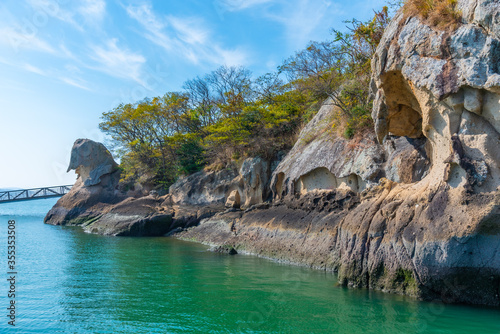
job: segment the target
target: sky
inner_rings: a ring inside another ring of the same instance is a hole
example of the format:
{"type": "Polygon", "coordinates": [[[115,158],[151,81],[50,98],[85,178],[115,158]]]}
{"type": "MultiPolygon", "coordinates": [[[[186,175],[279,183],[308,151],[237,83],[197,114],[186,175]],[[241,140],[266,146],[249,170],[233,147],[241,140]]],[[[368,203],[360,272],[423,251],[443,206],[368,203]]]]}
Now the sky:
{"type": "Polygon", "coordinates": [[[88,138],[105,143],[108,139],[98,130],[101,115],[122,103],[132,103],[147,97],[160,96],[169,91],[181,91],[184,81],[206,74],[222,65],[243,66],[251,70],[255,77],[275,71],[282,61],[304,47],[312,40],[320,41],[332,39],[331,28],[346,30],[343,21],[354,18],[365,20],[373,16],[373,10],[385,6],[386,0],[340,0],[336,1],[318,0],[137,0],[3,0],[0,4],[0,188],[20,187],[25,188],[73,184],[76,178],[74,171],[66,173],[73,142],[79,138],[88,138]]]}

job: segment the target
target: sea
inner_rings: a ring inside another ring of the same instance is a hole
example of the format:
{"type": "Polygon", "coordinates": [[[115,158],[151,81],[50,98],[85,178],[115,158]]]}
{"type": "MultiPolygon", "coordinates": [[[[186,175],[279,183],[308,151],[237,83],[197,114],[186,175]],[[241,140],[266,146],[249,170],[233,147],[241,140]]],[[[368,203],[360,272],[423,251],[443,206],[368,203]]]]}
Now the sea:
{"type": "Polygon", "coordinates": [[[41,199],[29,201],[0,204],[0,270],[2,279],[0,286],[0,333],[266,333],[490,333],[500,334],[500,310],[496,308],[444,304],[439,302],[424,302],[408,297],[363,289],[349,289],[338,285],[337,277],[332,273],[278,263],[265,259],[247,255],[232,256],[210,252],[208,246],[164,237],[108,237],[84,233],[80,228],[45,225],[43,217],[58,199],[41,199]]]}

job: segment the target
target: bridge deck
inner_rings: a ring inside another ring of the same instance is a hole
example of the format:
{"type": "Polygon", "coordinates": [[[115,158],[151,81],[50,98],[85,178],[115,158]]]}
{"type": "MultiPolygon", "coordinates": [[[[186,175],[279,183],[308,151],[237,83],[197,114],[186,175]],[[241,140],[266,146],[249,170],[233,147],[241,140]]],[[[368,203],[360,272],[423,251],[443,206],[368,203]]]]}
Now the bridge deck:
{"type": "Polygon", "coordinates": [[[0,191],[0,203],[27,200],[39,199],[64,196],[62,195],[67,194],[73,185],[64,185],[62,186],[56,186],[39,188],[25,189],[14,190],[4,191],[0,191]]]}

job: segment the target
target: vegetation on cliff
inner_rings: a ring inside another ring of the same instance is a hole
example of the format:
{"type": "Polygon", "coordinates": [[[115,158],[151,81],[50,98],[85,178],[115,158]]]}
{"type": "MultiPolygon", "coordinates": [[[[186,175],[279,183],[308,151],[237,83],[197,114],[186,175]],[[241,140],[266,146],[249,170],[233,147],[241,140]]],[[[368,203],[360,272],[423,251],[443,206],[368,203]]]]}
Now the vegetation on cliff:
{"type": "Polygon", "coordinates": [[[461,14],[457,9],[457,0],[409,0],[404,3],[404,12],[406,16],[418,16],[431,26],[444,30],[447,29],[454,30],[460,23],[461,14]]]}
{"type": "Polygon", "coordinates": [[[301,127],[312,117],[326,98],[331,98],[339,113],[331,125],[340,134],[350,138],[360,129],[371,127],[371,100],[369,96],[370,60],[389,20],[388,10],[386,6],[367,22],[349,20],[347,33],[333,30],[334,40],[324,42],[312,42],[304,49],[284,61],[275,73],[268,73],[254,80],[248,68],[223,66],[201,77],[197,77],[186,81],[181,92],[169,92],[160,97],[148,98],[133,104],[120,104],[111,111],[103,113],[100,129],[111,137],[121,158],[122,178],[125,183],[148,182],[161,187],[167,187],[174,182],[179,175],[193,173],[203,168],[218,169],[223,168],[240,159],[253,156],[260,156],[271,160],[278,152],[292,148],[301,127]]]}

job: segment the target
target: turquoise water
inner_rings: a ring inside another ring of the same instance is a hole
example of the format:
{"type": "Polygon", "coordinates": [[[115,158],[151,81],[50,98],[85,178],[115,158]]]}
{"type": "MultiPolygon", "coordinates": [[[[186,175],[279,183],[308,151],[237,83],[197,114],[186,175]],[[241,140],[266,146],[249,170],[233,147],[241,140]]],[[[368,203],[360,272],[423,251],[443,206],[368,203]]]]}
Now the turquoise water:
{"type": "Polygon", "coordinates": [[[44,215],[54,203],[54,199],[0,204],[0,238],[2,282],[0,286],[0,333],[262,333],[500,333],[500,310],[496,309],[420,302],[405,297],[364,290],[350,290],[337,286],[335,275],[298,267],[283,265],[251,256],[229,256],[208,252],[206,246],[165,238],[116,238],[85,234],[78,228],[51,226],[42,223],[44,215]],[[6,254],[7,250],[7,221],[15,218],[17,235],[16,328],[7,324],[8,291],[6,254]]]}

